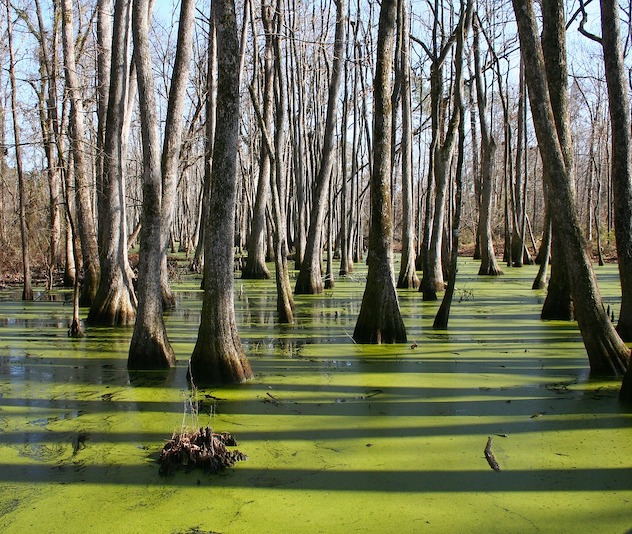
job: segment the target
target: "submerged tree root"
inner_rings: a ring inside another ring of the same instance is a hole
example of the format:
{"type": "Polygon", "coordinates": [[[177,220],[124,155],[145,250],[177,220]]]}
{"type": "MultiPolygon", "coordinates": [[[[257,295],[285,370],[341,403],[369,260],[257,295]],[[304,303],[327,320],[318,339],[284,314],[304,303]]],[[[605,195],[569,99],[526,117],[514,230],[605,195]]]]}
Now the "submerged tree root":
{"type": "Polygon", "coordinates": [[[231,451],[225,447],[230,446],[236,446],[237,444],[233,436],[228,433],[215,433],[208,426],[191,433],[183,431],[173,435],[163,448],[159,458],[161,475],[170,475],[180,466],[190,469],[199,466],[210,472],[215,473],[228,467],[232,467],[238,461],[247,460],[247,456],[237,450],[231,451]]]}

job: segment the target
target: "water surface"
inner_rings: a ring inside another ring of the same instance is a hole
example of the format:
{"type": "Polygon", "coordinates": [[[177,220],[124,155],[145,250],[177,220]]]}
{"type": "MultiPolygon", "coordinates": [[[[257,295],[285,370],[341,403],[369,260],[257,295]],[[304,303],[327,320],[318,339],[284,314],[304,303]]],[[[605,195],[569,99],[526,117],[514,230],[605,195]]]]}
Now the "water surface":
{"type": "MultiPolygon", "coordinates": [[[[356,346],[351,339],[364,285],[363,268],[320,296],[297,296],[297,326],[276,325],[274,282],[236,281],[236,307],[241,336],[257,377],[247,385],[200,390],[193,400],[186,379],[186,364],[196,339],[201,303],[198,278],[185,279],[177,284],[179,307],[167,317],[167,328],[179,360],[172,373],[127,373],[126,364],[131,328],[89,328],[84,339],[67,338],[67,326],[73,308],[62,291],[52,301],[43,292],[34,303],[22,303],[10,291],[0,294],[0,531],[5,532],[299,532],[626,532],[632,529],[632,415],[616,401],[620,380],[590,380],[587,359],[575,323],[539,321],[543,293],[529,289],[537,268],[510,269],[500,278],[477,278],[478,263],[466,260],[460,263],[459,282],[448,330],[440,333],[430,328],[439,303],[423,303],[418,291],[399,291],[409,343],[391,346],[356,346]],[[208,426],[233,433],[248,460],[217,476],[194,470],[161,478],[156,460],[163,443],[184,426],[208,426]],[[489,435],[501,472],[492,471],[483,453],[489,435]]],[[[607,303],[618,312],[616,265],[597,268],[607,303]]]]}

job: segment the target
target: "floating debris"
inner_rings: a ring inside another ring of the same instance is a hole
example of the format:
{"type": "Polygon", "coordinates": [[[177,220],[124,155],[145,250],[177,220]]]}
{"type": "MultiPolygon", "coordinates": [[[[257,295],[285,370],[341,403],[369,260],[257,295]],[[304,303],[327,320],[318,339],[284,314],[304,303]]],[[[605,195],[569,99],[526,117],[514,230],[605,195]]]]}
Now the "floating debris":
{"type": "Polygon", "coordinates": [[[493,441],[493,438],[489,435],[486,446],[484,450],[484,454],[487,461],[491,468],[495,471],[501,471],[501,468],[496,459],[491,449],[493,441]]]}
{"type": "Polygon", "coordinates": [[[228,467],[232,467],[238,461],[247,460],[247,456],[238,450],[230,451],[226,446],[236,446],[237,444],[233,436],[227,432],[215,433],[208,426],[191,433],[186,431],[175,433],[162,449],[159,459],[161,475],[171,475],[176,468],[182,466],[188,469],[199,466],[213,473],[223,470],[228,467]]]}

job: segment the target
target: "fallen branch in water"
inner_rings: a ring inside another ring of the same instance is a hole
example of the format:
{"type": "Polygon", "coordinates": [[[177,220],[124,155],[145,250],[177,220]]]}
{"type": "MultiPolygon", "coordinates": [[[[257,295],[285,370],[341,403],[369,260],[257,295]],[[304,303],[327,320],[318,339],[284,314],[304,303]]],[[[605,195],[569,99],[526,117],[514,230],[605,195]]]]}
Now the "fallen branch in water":
{"type": "Polygon", "coordinates": [[[246,460],[247,456],[239,451],[228,450],[225,446],[236,446],[237,444],[233,436],[228,433],[214,433],[209,426],[193,433],[185,432],[175,433],[163,448],[158,460],[160,464],[160,475],[170,475],[176,467],[183,466],[189,468],[200,466],[209,471],[215,473],[228,467],[232,467],[238,461],[246,460]]]}
{"type": "Polygon", "coordinates": [[[484,452],[486,459],[491,468],[495,471],[500,471],[501,468],[496,459],[491,449],[493,440],[491,436],[489,436],[487,442],[484,452]]]}

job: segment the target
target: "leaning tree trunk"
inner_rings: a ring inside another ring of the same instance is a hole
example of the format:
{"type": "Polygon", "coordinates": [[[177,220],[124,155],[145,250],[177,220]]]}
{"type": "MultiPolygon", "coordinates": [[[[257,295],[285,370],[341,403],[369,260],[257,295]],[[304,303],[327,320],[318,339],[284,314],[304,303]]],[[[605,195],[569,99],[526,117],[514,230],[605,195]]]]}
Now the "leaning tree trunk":
{"type": "Polygon", "coordinates": [[[324,288],[322,276],[321,258],[323,226],[325,214],[328,203],[328,193],[334,161],[336,123],[344,60],[345,22],[346,13],[345,0],[335,0],[336,8],[336,21],[334,53],[330,83],[324,136],[319,170],[317,175],[305,252],[295,286],[295,294],[317,294],[322,293],[324,288]]]}
{"type": "MultiPolygon", "coordinates": [[[[167,336],[162,313],[161,272],[162,244],[162,200],[163,196],[161,175],[160,152],[160,145],[149,40],[149,25],[148,0],[134,0],[133,7],[132,27],[138,87],[143,155],[143,197],[138,289],[138,307],[135,324],[130,346],[127,365],[129,369],[160,369],[175,366],[175,356],[167,336]]],[[[181,17],[180,24],[187,22],[181,17]]]]}
{"type": "Polygon", "coordinates": [[[619,23],[619,3],[615,0],[601,0],[602,43],[609,104],[612,146],[611,173],[614,203],[614,224],[621,291],[621,306],[616,330],[625,341],[632,341],[632,181],[630,119],[627,76],[621,48],[621,37],[619,23]]]}
{"type": "Polygon", "coordinates": [[[84,112],[80,85],[76,69],[73,5],[71,0],[62,0],[62,35],[66,84],[70,100],[70,119],[69,132],[74,164],[75,188],[79,233],[83,258],[84,277],[81,292],[80,301],[82,305],[90,305],[95,301],[99,280],[99,256],[95,225],[93,220],[88,179],[88,171],[85,156],[88,152],[86,144],[86,136],[84,124],[84,112]]]}
{"type": "Polygon", "coordinates": [[[103,194],[100,200],[105,203],[100,208],[100,219],[105,225],[99,232],[103,242],[101,253],[101,273],[98,289],[88,315],[87,321],[92,324],[115,325],[130,325],[134,323],[136,315],[136,297],[127,252],[127,228],[125,216],[125,160],[126,150],[125,117],[130,83],[129,68],[130,63],[129,46],[130,0],[116,0],[114,13],[112,54],[109,91],[105,130],[105,151],[103,159],[103,194]]]}
{"type": "Polygon", "coordinates": [[[554,227],[559,233],[559,244],[562,249],[570,279],[576,317],[586,349],[592,373],[596,375],[620,375],[624,373],[629,359],[629,350],[618,336],[604,309],[576,211],[572,178],[572,166],[564,156],[571,150],[570,137],[566,136],[569,126],[568,115],[558,109],[558,122],[555,115],[551,95],[559,95],[566,91],[566,79],[558,78],[565,85],[559,85],[558,80],[547,75],[543,50],[544,45],[549,58],[555,56],[559,58],[558,69],[565,73],[566,59],[564,48],[565,33],[562,1],[558,0],[542,11],[546,37],[541,44],[532,0],[513,0],[526,76],[534,125],[544,166],[547,170],[543,177],[548,183],[549,198],[548,202],[554,227]]]}
{"type": "Polygon", "coordinates": [[[392,136],[391,77],[397,8],[397,0],[383,0],[379,20],[377,50],[377,62],[374,86],[373,166],[370,183],[372,208],[369,235],[368,275],[360,312],[352,338],[358,343],[389,343],[406,342],[406,330],[401,316],[393,272],[391,196],[390,182],[391,172],[391,140],[392,136]]]}
{"type": "Polygon", "coordinates": [[[215,0],[214,6],[218,48],[218,71],[217,124],[221,125],[215,133],[209,204],[209,216],[205,223],[205,254],[204,271],[205,283],[201,321],[196,344],[189,363],[189,377],[195,385],[242,382],[252,377],[252,371],[239,337],[235,320],[233,290],[234,282],[233,276],[234,256],[233,244],[235,223],[236,165],[239,131],[239,45],[234,0],[215,0]]]}

